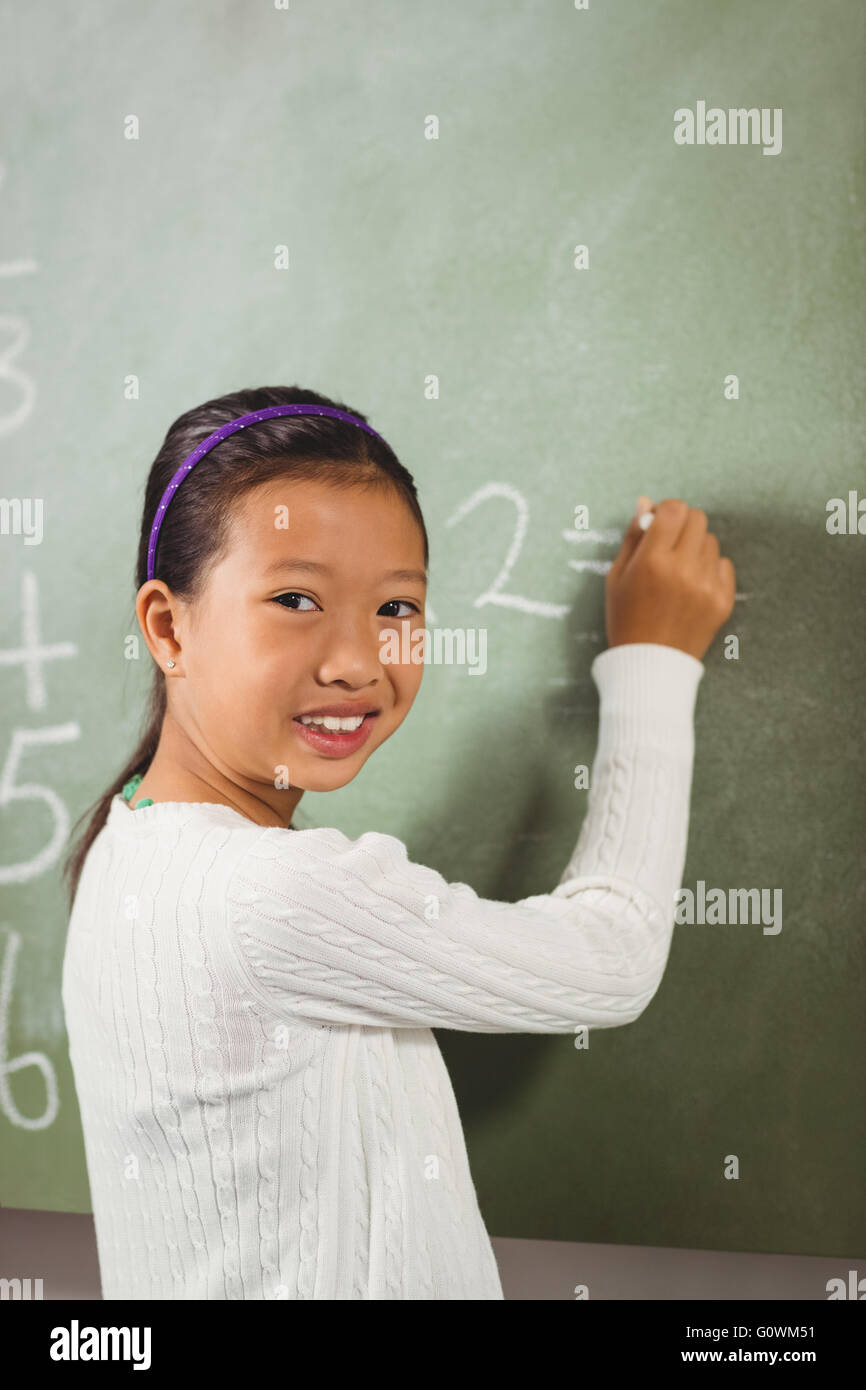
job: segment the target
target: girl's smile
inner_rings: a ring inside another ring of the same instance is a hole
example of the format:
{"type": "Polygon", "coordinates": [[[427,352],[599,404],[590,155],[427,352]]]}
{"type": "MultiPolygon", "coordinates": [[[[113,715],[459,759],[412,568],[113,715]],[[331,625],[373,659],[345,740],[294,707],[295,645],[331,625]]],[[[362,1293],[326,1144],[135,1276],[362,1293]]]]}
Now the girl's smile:
{"type": "Polygon", "coordinates": [[[355,752],[364,744],[380,712],[376,710],[360,711],[352,718],[350,701],[329,709],[327,714],[320,712],[322,722],[302,722],[313,718],[309,715],[295,716],[293,721],[297,726],[298,735],[317,751],[328,757],[340,758],[355,752]],[[343,728],[334,727],[343,723],[343,728]]]}

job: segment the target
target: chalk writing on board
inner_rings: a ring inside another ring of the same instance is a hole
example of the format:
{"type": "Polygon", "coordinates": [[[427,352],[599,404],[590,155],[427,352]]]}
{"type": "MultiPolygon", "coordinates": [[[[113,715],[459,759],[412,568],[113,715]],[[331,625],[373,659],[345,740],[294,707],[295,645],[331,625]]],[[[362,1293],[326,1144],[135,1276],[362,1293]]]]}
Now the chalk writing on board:
{"type": "Polygon", "coordinates": [[[473,601],[476,607],[493,604],[548,618],[564,618],[569,611],[569,604],[558,604],[502,591],[519,556],[529,523],[529,507],[525,497],[514,487],[508,483],[491,482],[480,487],[461,503],[446,523],[448,527],[455,525],[482,503],[501,497],[512,503],[515,510],[514,530],[504,561],[490,586],[473,601]]]}
{"type": "Polygon", "coordinates": [[[36,1130],[46,1128],[52,1124],[58,1111],[58,1091],[55,1071],[50,1061],[42,1052],[30,1051],[10,1059],[8,1055],[8,1033],[15,961],[20,941],[20,934],[10,930],[0,970],[0,1112],[17,1128],[36,1130]],[[28,1117],[21,1114],[14,1102],[8,1078],[10,1074],[34,1066],[39,1067],[44,1079],[46,1095],[45,1111],[39,1117],[28,1117]]]}
{"type": "Polygon", "coordinates": [[[21,578],[21,646],[0,651],[0,666],[21,666],[26,678],[25,696],[28,709],[41,710],[47,706],[47,699],[43,668],[46,662],[76,656],[78,649],[76,644],[67,641],[45,645],[41,643],[39,635],[40,629],[37,577],[31,571],[25,571],[21,578]]]}
{"type": "MultiPolygon", "coordinates": [[[[565,529],[562,533],[563,538],[572,543],[589,541],[597,543],[620,546],[625,534],[624,530],[603,528],[595,530],[591,529],[565,529]]],[[[612,566],[613,560],[584,559],[568,561],[570,567],[579,572],[590,572],[601,575],[605,575],[612,566]]],[[[749,597],[747,593],[735,592],[735,601],[742,601],[749,597]]]]}
{"type": "MultiPolygon", "coordinates": [[[[32,413],[36,393],[34,380],[16,365],[16,361],[29,341],[30,331],[26,320],[12,314],[0,314],[0,382],[7,384],[18,402],[17,407],[7,414],[0,415],[0,437],[11,434],[22,426],[32,413]],[[6,346],[2,346],[7,335],[11,333],[11,341],[6,346]]],[[[39,267],[31,257],[17,260],[0,262],[0,278],[12,278],[35,271],[39,267]]],[[[5,179],[5,166],[0,162],[0,190],[5,179]]]]}
{"type": "Polygon", "coordinates": [[[31,747],[72,741],[80,737],[80,728],[75,722],[38,729],[24,729],[17,727],[12,730],[10,747],[0,775],[0,809],[7,809],[14,801],[41,801],[47,805],[53,817],[53,829],[49,841],[29,859],[13,864],[0,866],[0,883],[23,883],[36,878],[53,866],[59,857],[68,836],[70,823],[65,803],[51,787],[31,782],[16,784],[16,778],[23,753],[31,747]]]}
{"type": "MultiPolygon", "coordinates": [[[[483,504],[501,498],[512,504],[515,513],[513,530],[503,562],[489,587],[473,600],[473,606],[480,607],[491,604],[546,618],[563,619],[570,611],[570,605],[557,603],[504,590],[519,557],[529,526],[529,505],[523,494],[511,484],[494,481],[481,486],[456,508],[444,525],[450,529],[483,504]]],[[[590,543],[620,547],[624,536],[624,529],[612,528],[588,529],[569,529],[562,530],[562,537],[570,543],[590,543]]],[[[568,560],[569,567],[580,573],[590,573],[603,576],[611,569],[612,559],[587,558],[568,560]]],[[[427,623],[434,625],[439,621],[429,601],[425,606],[427,623]]],[[[575,634],[576,639],[601,640],[601,633],[595,631],[575,634]]],[[[736,600],[746,599],[748,595],[737,592],[736,600]]]]}
{"type": "MultiPolygon", "coordinates": [[[[619,546],[622,540],[623,532],[614,528],[602,529],[567,529],[562,532],[563,538],[570,542],[592,542],[619,546]]],[[[612,562],[594,559],[568,560],[569,567],[579,572],[589,572],[597,574],[604,574],[610,569],[612,562]]]]}
{"type": "MultiPolygon", "coordinates": [[[[9,931],[0,972],[0,1112],[17,1128],[28,1130],[47,1129],[55,1120],[59,1105],[56,1071],[46,1054],[32,1050],[10,1059],[7,1050],[16,959],[21,939],[17,932],[9,931]],[[14,1103],[10,1075],[35,1066],[41,1071],[47,1096],[41,1116],[25,1116],[14,1103]]],[[[47,803],[53,819],[53,830],[47,843],[30,858],[16,864],[0,865],[0,883],[24,883],[39,876],[56,863],[69,833],[69,817],[64,803],[53,789],[40,784],[18,782],[19,762],[29,748],[70,741],[81,736],[78,724],[68,723],[36,729],[14,728],[0,778],[0,815],[13,813],[20,801],[47,803]]],[[[77,648],[70,642],[44,647],[39,643],[38,592],[35,574],[27,572],[22,577],[21,647],[0,652],[0,668],[20,665],[25,675],[26,704],[29,710],[43,710],[47,703],[42,664],[47,660],[76,655],[77,648]]],[[[36,382],[18,363],[31,337],[28,322],[15,314],[0,314],[0,384],[15,403],[12,409],[0,415],[0,438],[16,433],[31,418],[36,397],[36,382]]],[[[0,261],[0,278],[7,280],[36,271],[39,267],[32,257],[0,261]]],[[[0,190],[5,179],[5,166],[0,162],[0,190]]]]}
{"type": "MultiPolygon", "coordinates": [[[[456,508],[445,524],[448,528],[456,525],[482,504],[498,499],[504,499],[512,504],[515,514],[513,531],[503,562],[491,585],[472,601],[476,608],[491,604],[546,618],[563,619],[570,611],[570,605],[530,597],[517,593],[504,591],[519,557],[529,526],[529,505],[522,493],[511,484],[494,481],[481,486],[456,508]]],[[[625,530],[614,528],[596,529],[564,529],[562,537],[571,543],[589,542],[620,547],[625,530]]],[[[579,572],[606,575],[614,561],[610,559],[587,558],[568,560],[569,567],[579,572]]],[[[435,623],[436,619],[428,603],[427,620],[435,623]]],[[[596,638],[598,633],[577,635],[596,638]]],[[[743,599],[748,595],[737,593],[736,598],[743,599]]]]}
{"type": "MultiPolygon", "coordinates": [[[[33,729],[20,727],[12,728],[10,744],[0,775],[0,814],[15,808],[15,802],[43,802],[51,813],[53,826],[49,839],[31,858],[16,863],[0,865],[0,883],[24,883],[36,878],[52,867],[60,856],[69,832],[70,820],[65,804],[53,788],[37,782],[20,781],[22,759],[31,749],[77,740],[81,732],[78,723],[70,722],[33,729]]],[[[77,646],[71,642],[43,644],[41,640],[37,581],[35,575],[28,571],[22,575],[21,598],[21,642],[19,646],[0,651],[0,667],[20,667],[25,675],[25,699],[29,710],[43,710],[47,704],[44,671],[45,662],[77,655],[77,646]]]]}

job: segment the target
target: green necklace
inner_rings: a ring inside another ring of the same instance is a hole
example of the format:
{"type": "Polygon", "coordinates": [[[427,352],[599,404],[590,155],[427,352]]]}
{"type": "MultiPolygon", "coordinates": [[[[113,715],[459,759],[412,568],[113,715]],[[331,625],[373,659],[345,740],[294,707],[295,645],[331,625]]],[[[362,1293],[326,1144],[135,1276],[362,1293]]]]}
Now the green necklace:
{"type": "MultiPolygon", "coordinates": [[[[142,775],[136,775],[128,782],[123,786],[121,794],[126,802],[129,802],[143,779],[142,775]]],[[[154,804],[153,800],[149,798],[143,798],[132,809],[139,809],[143,807],[150,806],[154,804]]]]}

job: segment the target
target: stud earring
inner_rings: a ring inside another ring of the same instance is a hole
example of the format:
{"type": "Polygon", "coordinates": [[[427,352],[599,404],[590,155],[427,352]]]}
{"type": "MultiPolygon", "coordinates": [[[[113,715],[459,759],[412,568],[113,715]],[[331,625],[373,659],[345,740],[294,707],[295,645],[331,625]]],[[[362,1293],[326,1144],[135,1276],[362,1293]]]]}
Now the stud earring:
{"type": "Polygon", "coordinates": [[[175,663],[173,659],[169,659],[167,663],[168,668],[171,669],[175,667],[175,663]]]}

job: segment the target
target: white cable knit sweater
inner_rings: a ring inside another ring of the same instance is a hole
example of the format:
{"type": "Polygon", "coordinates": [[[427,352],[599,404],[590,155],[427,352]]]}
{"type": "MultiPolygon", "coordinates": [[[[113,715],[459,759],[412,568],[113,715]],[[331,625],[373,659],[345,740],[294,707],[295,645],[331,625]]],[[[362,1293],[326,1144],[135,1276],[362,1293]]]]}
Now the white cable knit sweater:
{"type": "Polygon", "coordinates": [[[455,1098],[432,1028],[491,1033],[573,1033],[577,1026],[610,1027],[633,1022],[651,1001],[665,969],[686,846],[693,753],[693,707],[703,664],[675,648],[637,643],[602,651],[591,667],[600,695],[600,728],[587,814],[575,849],[555,890],[512,903],[481,899],[471,888],[409,860],[401,839],[370,831],[351,842],[340,830],[263,828],[222,804],[165,802],[133,810],[118,796],[86,860],[72,912],[63,967],[62,994],[84,1134],[104,1299],[503,1299],[497,1266],[477,1202],[455,1098]]]}

